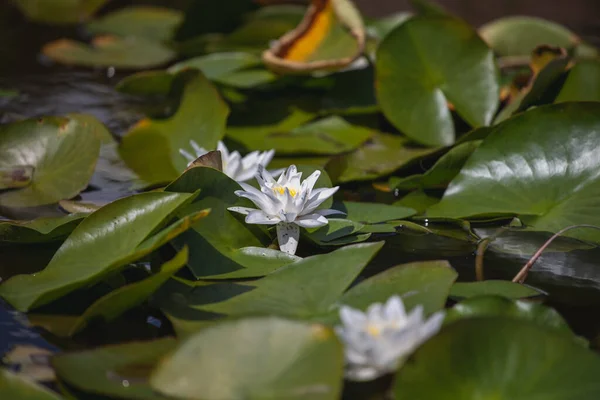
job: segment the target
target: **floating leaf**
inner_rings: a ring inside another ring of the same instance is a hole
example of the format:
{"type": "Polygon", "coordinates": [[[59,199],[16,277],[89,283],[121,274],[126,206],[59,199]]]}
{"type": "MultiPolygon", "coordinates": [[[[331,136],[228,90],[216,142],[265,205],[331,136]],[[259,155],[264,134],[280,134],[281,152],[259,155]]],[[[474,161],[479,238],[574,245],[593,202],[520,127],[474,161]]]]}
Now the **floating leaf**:
{"type": "Polygon", "coordinates": [[[600,369],[600,360],[597,355],[575,342],[567,335],[546,329],[533,322],[497,317],[469,319],[457,322],[446,327],[436,336],[422,346],[413,356],[413,362],[408,362],[399,370],[394,387],[395,397],[399,400],[420,398],[435,399],[460,399],[487,398],[519,400],[530,399],[593,399],[600,396],[600,384],[597,379],[600,369]]]}
{"type": "Polygon", "coordinates": [[[342,118],[334,115],[308,124],[293,128],[289,132],[260,130],[253,132],[252,128],[239,128],[229,127],[227,135],[231,138],[241,143],[248,148],[262,150],[275,149],[278,154],[317,154],[321,155],[338,154],[353,150],[369,139],[374,132],[366,128],[352,125],[342,118]]]}
{"type": "Polygon", "coordinates": [[[131,343],[95,348],[97,349],[59,354],[53,358],[52,363],[60,378],[69,384],[83,391],[119,398],[147,400],[166,400],[167,398],[155,392],[148,384],[148,378],[154,366],[167,354],[176,348],[177,342],[170,337],[153,341],[131,343]]]}
{"type": "Polygon", "coordinates": [[[97,135],[98,125],[76,118],[46,117],[39,119],[30,119],[0,126],[0,168],[12,168],[16,166],[28,165],[34,167],[34,175],[30,184],[24,188],[0,192],[0,207],[30,207],[55,203],[63,199],[73,197],[86,187],[92,175],[100,149],[100,141],[97,135]]]}
{"type": "Polygon", "coordinates": [[[531,287],[509,281],[497,280],[485,280],[487,281],[473,282],[459,282],[454,284],[450,292],[450,296],[461,298],[469,298],[487,295],[501,296],[510,299],[521,299],[535,297],[545,294],[531,287]]]}
{"type": "Polygon", "coordinates": [[[373,137],[354,152],[334,158],[327,166],[327,171],[332,177],[334,182],[343,183],[353,181],[358,181],[371,180],[389,174],[422,156],[431,153],[436,150],[410,145],[408,140],[398,136],[381,133],[376,133],[373,137]]]}
{"type": "Polygon", "coordinates": [[[0,368],[0,397],[4,399],[33,400],[61,400],[62,398],[55,393],[36,383],[29,379],[21,377],[4,368],[0,368]]]}
{"type": "Polygon", "coordinates": [[[163,44],[140,37],[128,37],[106,36],[96,36],[90,45],[67,39],[56,40],[45,45],[41,52],[51,59],[62,64],[92,67],[112,67],[124,69],[140,69],[160,66],[175,58],[175,53],[163,44]]]}
{"type": "MultiPolygon", "coordinates": [[[[559,24],[536,17],[522,16],[511,16],[495,20],[484,25],[479,28],[479,33],[495,52],[502,56],[530,56],[534,49],[540,45],[544,45],[567,48],[575,47],[581,45],[581,39],[575,34],[559,24]]],[[[583,51],[592,51],[589,47],[583,51]]]]}
{"type": "Polygon", "coordinates": [[[149,297],[173,275],[187,263],[188,255],[188,248],[184,247],[176,256],[163,264],[159,272],[141,281],[124,286],[111,292],[105,296],[99,299],[87,309],[77,320],[71,329],[69,335],[73,335],[85,327],[89,321],[95,318],[101,318],[105,321],[110,321],[121,315],[126,311],[144,302],[149,297]]]}
{"type": "Polygon", "coordinates": [[[392,295],[400,295],[408,311],[418,305],[423,305],[425,314],[431,314],[443,308],[445,304],[451,287],[456,278],[457,274],[446,261],[425,261],[399,265],[366,279],[346,292],[340,300],[341,304],[364,310],[372,303],[385,303],[392,295]]]}
{"type": "Polygon", "coordinates": [[[0,221],[0,242],[15,243],[39,243],[60,240],[66,238],[85,217],[83,214],[73,214],[63,217],[52,217],[40,218],[29,221],[0,221]]]}
{"type": "Polygon", "coordinates": [[[299,318],[309,318],[328,312],[330,308],[338,299],[360,272],[382,247],[383,242],[374,243],[350,245],[326,254],[307,257],[275,272],[255,283],[255,289],[219,303],[199,307],[201,310],[238,316],[242,315],[275,315],[299,318]]]}
{"type": "Polygon", "coordinates": [[[331,245],[330,242],[334,242],[338,246],[337,240],[348,236],[355,235],[365,226],[360,223],[345,219],[329,218],[328,217],[329,223],[322,227],[310,230],[307,236],[319,245],[331,245]]]}
{"type": "Polygon", "coordinates": [[[384,114],[398,129],[414,140],[429,146],[441,146],[453,144],[455,140],[454,123],[448,105],[449,101],[461,117],[474,127],[489,125],[498,106],[499,90],[499,78],[492,52],[471,27],[461,20],[442,16],[413,17],[395,29],[383,40],[377,52],[376,77],[377,96],[384,114]]]}
{"type": "Polygon", "coordinates": [[[351,0],[312,0],[304,18],[297,28],[282,37],[263,53],[263,60],[268,67],[280,73],[305,73],[319,71],[339,70],[349,65],[362,54],[365,44],[365,32],[361,16],[351,0]]]}
{"type": "Polygon", "coordinates": [[[75,24],[87,19],[110,0],[53,0],[49,2],[42,0],[14,0],[14,2],[29,19],[36,21],[52,24],[75,24]]]}
{"type": "Polygon", "coordinates": [[[79,224],[63,244],[44,270],[34,275],[18,275],[0,284],[0,295],[13,305],[16,309],[24,311],[46,304],[76,289],[96,282],[119,268],[148,254],[188,228],[195,219],[204,216],[205,213],[178,222],[152,236],[147,236],[167,221],[177,208],[194,198],[192,194],[151,192],[128,197],[111,203],[92,214],[79,224]]]}
{"type": "Polygon", "coordinates": [[[389,184],[391,188],[403,190],[420,189],[445,188],[460,171],[464,164],[470,156],[480,144],[480,141],[473,140],[457,145],[451,149],[445,154],[428,170],[422,174],[414,175],[404,178],[391,178],[389,184]]]}
{"type": "Polygon", "coordinates": [[[524,319],[534,322],[543,327],[560,331],[568,335],[573,335],[567,323],[558,312],[549,307],[531,302],[510,299],[505,297],[490,295],[484,295],[465,300],[457,304],[448,311],[444,323],[447,324],[456,321],[460,319],[482,317],[508,317],[524,319]]]}
{"type": "MultiPolygon", "coordinates": [[[[557,105],[539,107],[514,117],[497,126],[490,135],[469,159],[458,176],[451,183],[441,201],[428,210],[428,215],[434,217],[460,218],[485,214],[496,214],[521,215],[522,222],[538,230],[554,232],[571,225],[584,224],[600,225],[600,219],[594,205],[600,184],[596,173],[600,159],[592,156],[600,143],[600,106],[595,103],[566,103],[557,105]]],[[[598,232],[590,230],[574,230],[565,235],[595,241],[600,240],[598,232]]]]}
{"type": "Polygon", "coordinates": [[[190,140],[194,140],[201,146],[209,150],[215,149],[218,141],[223,137],[225,130],[225,125],[229,110],[211,83],[198,71],[183,71],[176,78],[174,84],[183,86],[183,92],[179,107],[172,117],[160,120],[144,119],[132,128],[123,138],[119,151],[122,157],[129,167],[135,171],[141,178],[149,183],[161,183],[168,182],[176,178],[187,167],[187,161],[179,152],[180,148],[189,149],[190,140]]]}
{"type": "Polygon", "coordinates": [[[418,190],[410,193],[399,200],[393,203],[393,205],[398,206],[414,209],[418,215],[424,214],[428,208],[435,204],[439,203],[439,198],[430,196],[426,193],[422,191],[418,190]]]}
{"type": "Polygon", "coordinates": [[[582,60],[569,70],[568,75],[560,92],[555,100],[555,103],[581,101],[591,101],[600,102],[600,62],[593,60],[582,60]]]}
{"type": "Polygon", "coordinates": [[[177,27],[181,22],[183,18],[183,14],[176,10],[168,8],[145,6],[131,6],[133,7],[123,8],[109,14],[103,16],[87,24],[88,30],[94,34],[109,34],[124,37],[138,37],[156,41],[166,41],[171,39],[177,27]]]}
{"type": "Polygon", "coordinates": [[[179,398],[196,399],[274,398],[281,399],[306,398],[322,400],[334,400],[339,398],[342,384],[343,366],[343,354],[341,345],[332,330],[323,326],[269,317],[224,322],[210,327],[188,338],[167,358],[154,371],[151,378],[151,386],[163,394],[179,398]]]}

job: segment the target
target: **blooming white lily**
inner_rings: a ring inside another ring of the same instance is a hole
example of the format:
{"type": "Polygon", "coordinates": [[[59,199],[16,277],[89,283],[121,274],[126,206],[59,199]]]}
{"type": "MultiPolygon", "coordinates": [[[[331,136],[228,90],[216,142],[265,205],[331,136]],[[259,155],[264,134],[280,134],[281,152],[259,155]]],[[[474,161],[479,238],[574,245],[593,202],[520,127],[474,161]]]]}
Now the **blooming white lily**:
{"type": "Polygon", "coordinates": [[[243,189],[235,192],[237,196],[246,198],[252,201],[259,209],[243,207],[230,207],[229,210],[241,213],[246,215],[245,222],[251,224],[259,224],[276,225],[278,241],[281,250],[290,254],[295,254],[300,234],[299,227],[310,228],[320,227],[328,224],[328,220],[325,216],[333,214],[342,214],[336,210],[316,210],[320,205],[337,191],[340,187],[312,189],[320,175],[320,171],[315,171],[301,183],[300,181],[302,173],[297,171],[296,165],[292,165],[276,181],[271,174],[259,164],[256,178],[260,186],[260,190],[244,183],[240,183],[243,189]]]}
{"type": "Polygon", "coordinates": [[[392,296],[385,304],[375,303],[370,306],[365,313],[347,306],[341,306],[340,311],[341,326],[336,327],[336,332],[345,345],[346,377],[351,380],[358,381],[371,380],[396,370],[414,350],[440,330],[444,317],[443,311],[434,314],[426,321],[423,316],[423,307],[419,305],[407,315],[403,302],[399,296],[392,296]]]}
{"type": "MultiPolygon", "coordinates": [[[[221,140],[217,145],[217,150],[221,152],[223,172],[231,178],[239,182],[243,182],[248,180],[255,176],[258,170],[259,165],[266,167],[272,159],[275,153],[274,149],[264,152],[254,151],[248,154],[244,157],[237,151],[229,152],[227,148],[221,140]]],[[[188,166],[192,164],[197,158],[209,152],[193,140],[190,140],[190,144],[196,154],[195,156],[184,149],[179,150],[180,154],[188,160],[188,166]]],[[[273,174],[278,175],[284,170],[273,171],[273,174]]]]}

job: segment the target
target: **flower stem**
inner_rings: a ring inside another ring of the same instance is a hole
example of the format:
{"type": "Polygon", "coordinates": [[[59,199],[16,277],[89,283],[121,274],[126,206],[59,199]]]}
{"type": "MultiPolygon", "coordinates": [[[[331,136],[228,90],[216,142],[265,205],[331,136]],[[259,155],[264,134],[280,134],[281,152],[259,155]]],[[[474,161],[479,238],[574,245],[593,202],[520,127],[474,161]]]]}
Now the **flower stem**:
{"type": "Polygon", "coordinates": [[[280,250],[286,253],[293,255],[295,255],[298,244],[300,234],[298,225],[291,223],[281,222],[276,225],[277,235],[280,250]]]}

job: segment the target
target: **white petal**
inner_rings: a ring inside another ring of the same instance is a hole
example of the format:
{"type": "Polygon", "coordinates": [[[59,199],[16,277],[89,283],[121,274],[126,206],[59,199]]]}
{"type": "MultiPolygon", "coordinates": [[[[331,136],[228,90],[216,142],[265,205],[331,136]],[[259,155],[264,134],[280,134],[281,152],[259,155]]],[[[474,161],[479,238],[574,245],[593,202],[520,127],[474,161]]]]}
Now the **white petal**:
{"type": "Polygon", "coordinates": [[[219,140],[217,144],[217,150],[221,152],[222,158],[223,161],[227,162],[230,156],[227,148],[221,140],[219,140]]]}
{"type": "Polygon", "coordinates": [[[295,254],[298,244],[300,234],[298,225],[287,223],[281,223],[277,224],[277,233],[280,250],[286,253],[293,255],[295,254]]]}
{"type": "Polygon", "coordinates": [[[237,176],[241,169],[241,155],[236,151],[231,153],[226,163],[223,164],[223,168],[226,175],[235,180],[237,180],[237,176]]]}
{"type": "Polygon", "coordinates": [[[257,210],[252,208],[246,207],[229,207],[228,210],[234,212],[235,212],[246,215],[253,211],[255,211],[257,210]]]}
{"type": "Polygon", "coordinates": [[[308,200],[302,213],[303,214],[311,213],[313,211],[319,206],[326,200],[335,194],[339,188],[340,187],[326,188],[322,188],[316,189],[312,192],[310,197],[308,200]]]}
{"type": "Polygon", "coordinates": [[[324,209],[320,210],[313,211],[315,212],[313,213],[318,214],[323,216],[338,215],[342,216],[346,216],[347,214],[341,211],[333,209],[324,209]]]}
{"type": "Polygon", "coordinates": [[[185,158],[187,159],[189,163],[193,162],[197,157],[195,157],[190,153],[184,149],[179,149],[179,153],[185,158]]]}
{"type": "Polygon", "coordinates": [[[261,188],[272,188],[276,183],[276,182],[269,172],[261,165],[259,165],[258,168],[256,178],[261,188]]]}
{"type": "Polygon", "coordinates": [[[365,365],[348,365],[345,375],[347,379],[354,381],[366,381],[373,380],[384,374],[382,372],[371,366],[365,365]]]}
{"type": "Polygon", "coordinates": [[[265,167],[270,163],[275,154],[275,150],[273,149],[271,149],[271,150],[263,152],[260,156],[259,159],[259,163],[265,167]]]}
{"type": "Polygon", "coordinates": [[[445,316],[445,312],[441,311],[430,316],[424,325],[421,326],[420,333],[423,339],[423,341],[428,340],[432,336],[436,334],[440,329],[443,323],[445,316]]]}
{"type": "Polygon", "coordinates": [[[320,177],[321,171],[317,170],[316,170],[308,177],[302,182],[302,187],[310,193],[311,192],[312,192],[314,186],[319,177],[320,177]]]}
{"type": "Polygon", "coordinates": [[[253,191],[246,191],[240,190],[233,192],[239,197],[246,198],[253,202],[260,209],[270,215],[278,215],[278,205],[274,203],[271,199],[264,194],[253,188],[253,191]]]}
{"type": "Polygon", "coordinates": [[[238,172],[236,177],[236,181],[240,182],[244,182],[249,180],[253,178],[256,174],[257,168],[251,168],[247,169],[243,168],[242,170],[238,172]]]}
{"type": "Polygon", "coordinates": [[[341,320],[343,324],[356,329],[362,328],[367,321],[367,318],[365,314],[359,310],[348,306],[342,305],[339,312],[340,316],[340,320],[341,320]]]}
{"type": "Polygon", "coordinates": [[[282,169],[270,170],[269,172],[273,177],[277,177],[281,176],[282,173],[284,173],[285,169],[281,168],[282,169]]]}
{"type": "Polygon", "coordinates": [[[386,319],[392,321],[396,321],[399,323],[405,323],[406,317],[406,313],[404,305],[399,295],[395,295],[390,297],[386,303],[384,312],[386,319]]]}
{"type": "Polygon", "coordinates": [[[199,146],[197,142],[193,140],[190,140],[190,144],[192,148],[193,148],[195,152],[197,157],[196,158],[201,156],[207,153],[209,151],[204,148],[200,146],[199,146]]]}
{"type": "Polygon", "coordinates": [[[275,216],[271,216],[267,214],[261,210],[254,210],[249,213],[244,221],[249,224],[261,224],[272,225],[277,224],[281,222],[279,218],[275,216]]]}
{"type": "Polygon", "coordinates": [[[305,228],[313,228],[320,227],[324,226],[328,224],[328,219],[318,214],[309,214],[296,219],[295,222],[298,225],[305,228]]]}

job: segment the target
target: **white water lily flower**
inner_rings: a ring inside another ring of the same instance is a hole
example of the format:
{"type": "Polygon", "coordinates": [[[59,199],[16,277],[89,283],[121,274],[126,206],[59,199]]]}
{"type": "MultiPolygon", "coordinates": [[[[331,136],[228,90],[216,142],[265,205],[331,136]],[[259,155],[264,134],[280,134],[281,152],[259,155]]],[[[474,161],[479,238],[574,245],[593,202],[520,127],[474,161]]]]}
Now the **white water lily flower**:
{"type": "Polygon", "coordinates": [[[256,178],[260,186],[260,190],[244,183],[240,183],[243,189],[235,192],[237,196],[246,198],[252,201],[259,209],[243,207],[230,207],[229,210],[244,214],[246,223],[276,225],[278,241],[281,251],[291,254],[295,254],[300,234],[299,227],[310,228],[320,227],[328,224],[328,220],[325,216],[333,214],[342,214],[336,210],[316,210],[320,205],[337,191],[340,187],[312,189],[320,175],[320,171],[315,171],[301,183],[302,172],[297,172],[296,165],[291,165],[276,181],[271,174],[260,164],[256,178]]]}
{"type": "MultiPolygon", "coordinates": [[[[248,154],[244,157],[237,151],[229,152],[227,148],[221,140],[217,145],[217,150],[221,152],[223,172],[231,178],[239,182],[243,182],[248,180],[255,176],[258,170],[259,164],[265,167],[270,163],[275,153],[274,149],[264,152],[254,151],[248,154]]],[[[179,150],[180,154],[188,160],[188,166],[192,164],[197,158],[209,152],[198,145],[194,140],[190,140],[190,144],[196,154],[195,156],[184,149],[179,150]]],[[[283,169],[271,172],[276,176],[282,173],[283,169]]]]}
{"type": "Polygon", "coordinates": [[[423,343],[438,332],[444,319],[444,311],[433,314],[429,319],[425,320],[423,314],[423,307],[419,305],[407,315],[403,302],[399,296],[392,296],[385,304],[375,303],[370,306],[365,313],[347,306],[341,306],[340,311],[341,326],[336,327],[336,332],[345,346],[346,376],[349,380],[360,381],[372,380],[383,375],[393,372],[423,343]]]}

